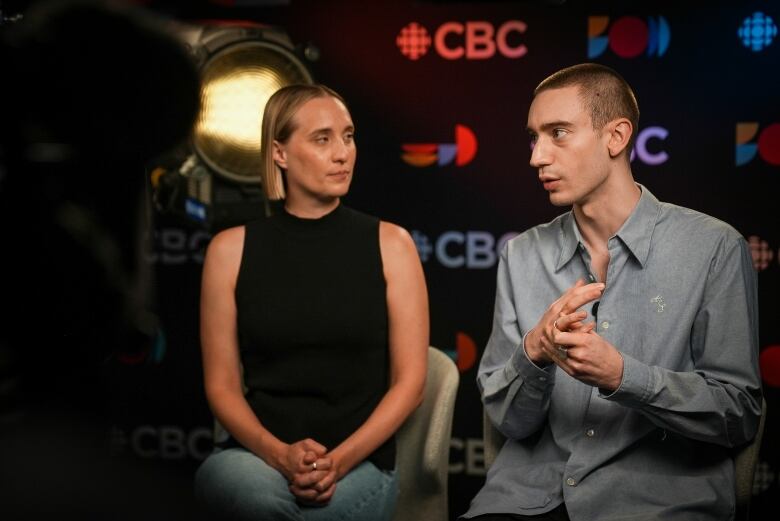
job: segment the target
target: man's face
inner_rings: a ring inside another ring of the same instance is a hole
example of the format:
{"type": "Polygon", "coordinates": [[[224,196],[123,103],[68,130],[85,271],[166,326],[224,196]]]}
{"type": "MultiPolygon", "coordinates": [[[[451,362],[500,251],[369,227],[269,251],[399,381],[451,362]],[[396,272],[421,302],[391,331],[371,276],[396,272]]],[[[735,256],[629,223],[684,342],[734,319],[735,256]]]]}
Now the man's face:
{"type": "Polygon", "coordinates": [[[531,166],[538,169],[538,176],[549,196],[551,203],[557,206],[581,205],[586,203],[599,193],[610,172],[608,143],[610,134],[605,130],[593,130],[590,113],[583,106],[578,94],[579,87],[573,86],[543,91],[536,96],[530,107],[527,126],[532,141],[531,166]]]}

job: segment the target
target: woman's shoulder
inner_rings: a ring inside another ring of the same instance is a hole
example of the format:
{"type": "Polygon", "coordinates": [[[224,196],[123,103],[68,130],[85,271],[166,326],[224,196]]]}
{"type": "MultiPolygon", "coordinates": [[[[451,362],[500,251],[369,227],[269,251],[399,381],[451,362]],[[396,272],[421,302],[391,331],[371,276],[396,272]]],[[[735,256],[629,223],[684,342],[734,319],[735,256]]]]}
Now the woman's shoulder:
{"type": "Polygon", "coordinates": [[[225,229],[215,234],[208,245],[207,254],[207,258],[228,262],[232,260],[240,259],[243,248],[246,227],[242,225],[225,229]]]}
{"type": "Polygon", "coordinates": [[[412,237],[406,229],[398,225],[391,222],[379,220],[379,230],[380,244],[382,251],[391,254],[400,255],[413,253],[416,254],[416,248],[412,237]]]}

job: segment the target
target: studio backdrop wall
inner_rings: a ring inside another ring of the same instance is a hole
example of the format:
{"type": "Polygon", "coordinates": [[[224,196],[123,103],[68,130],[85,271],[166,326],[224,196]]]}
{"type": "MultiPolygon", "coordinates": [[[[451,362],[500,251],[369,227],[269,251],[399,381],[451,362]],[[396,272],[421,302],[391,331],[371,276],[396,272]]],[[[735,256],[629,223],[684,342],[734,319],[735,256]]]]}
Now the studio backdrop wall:
{"type": "MultiPolygon", "coordinates": [[[[588,61],[609,65],[621,73],[634,88],[642,112],[631,166],[636,179],[662,200],[699,210],[729,222],[752,243],[759,273],[761,365],[769,414],[754,491],[754,518],[775,518],[780,460],[775,441],[780,432],[780,336],[777,331],[780,242],[777,223],[777,196],[780,183],[780,41],[780,5],[773,2],[723,2],[708,6],[692,2],[448,2],[444,1],[338,2],[213,2],[177,7],[165,2],[142,2],[150,8],[180,20],[227,19],[265,23],[284,28],[294,45],[315,45],[320,57],[310,64],[314,79],[339,91],[348,102],[357,130],[358,156],[353,185],[344,203],[410,230],[423,263],[430,297],[431,344],[451,355],[461,372],[450,458],[450,515],[462,514],[485,478],[481,436],[482,409],[475,380],[476,368],[491,328],[498,252],[507,239],[566,210],[553,207],[529,164],[530,148],[525,125],[533,89],[543,78],[562,67],[588,61]]],[[[154,267],[156,303],[160,326],[155,344],[146,351],[117,359],[112,378],[115,405],[114,450],[142,459],[153,459],[190,473],[211,449],[211,418],[203,395],[198,334],[198,297],[203,256],[212,232],[199,223],[158,211],[148,231],[153,248],[147,261],[154,267]]]]}

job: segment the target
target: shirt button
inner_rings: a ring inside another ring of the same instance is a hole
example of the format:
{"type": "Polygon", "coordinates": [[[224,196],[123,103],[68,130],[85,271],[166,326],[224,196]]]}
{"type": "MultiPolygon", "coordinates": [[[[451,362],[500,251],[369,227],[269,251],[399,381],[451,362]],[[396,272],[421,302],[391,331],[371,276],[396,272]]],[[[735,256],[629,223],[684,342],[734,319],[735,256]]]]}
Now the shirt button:
{"type": "Polygon", "coordinates": [[[607,321],[603,321],[601,324],[602,329],[608,329],[610,325],[611,324],[607,321]]]}
{"type": "Polygon", "coordinates": [[[592,429],[588,429],[586,432],[586,436],[591,437],[593,437],[595,435],[595,431],[592,429]]]}
{"type": "Polygon", "coordinates": [[[575,479],[571,477],[570,477],[566,479],[566,484],[573,487],[577,485],[577,483],[575,479]]]}
{"type": "Polygon", "coordinates": [[[593,274],[589,274],[588,277],[589,282],[593,283],[596,282],[596,279],[594,275],[593,274]]]}
{"type": "Polygon", "coordinates": [[[543,382],[547,380],[547,378],[543,376],[539,376],[541,377],[538,377],[538,380],[543,382]]]}

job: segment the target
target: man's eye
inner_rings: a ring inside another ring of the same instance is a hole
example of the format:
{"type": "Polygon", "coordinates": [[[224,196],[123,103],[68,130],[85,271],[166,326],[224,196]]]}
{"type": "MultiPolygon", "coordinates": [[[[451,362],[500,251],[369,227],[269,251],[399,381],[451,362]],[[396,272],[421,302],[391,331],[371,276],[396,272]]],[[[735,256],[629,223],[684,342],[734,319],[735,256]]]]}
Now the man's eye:
{"type": "Polygon", "coordinates": [[[328,137],[326,136],[319,136],[315,138],[315,142],[320,143],[327,143],[328,141],[328,137]]]}
{"type": "Polygon", "coordinates": [[[563,129],[554,129],[552,132],[553,137],[556,139],[563,137],[566,133],[567,132],[563,129]]]}

